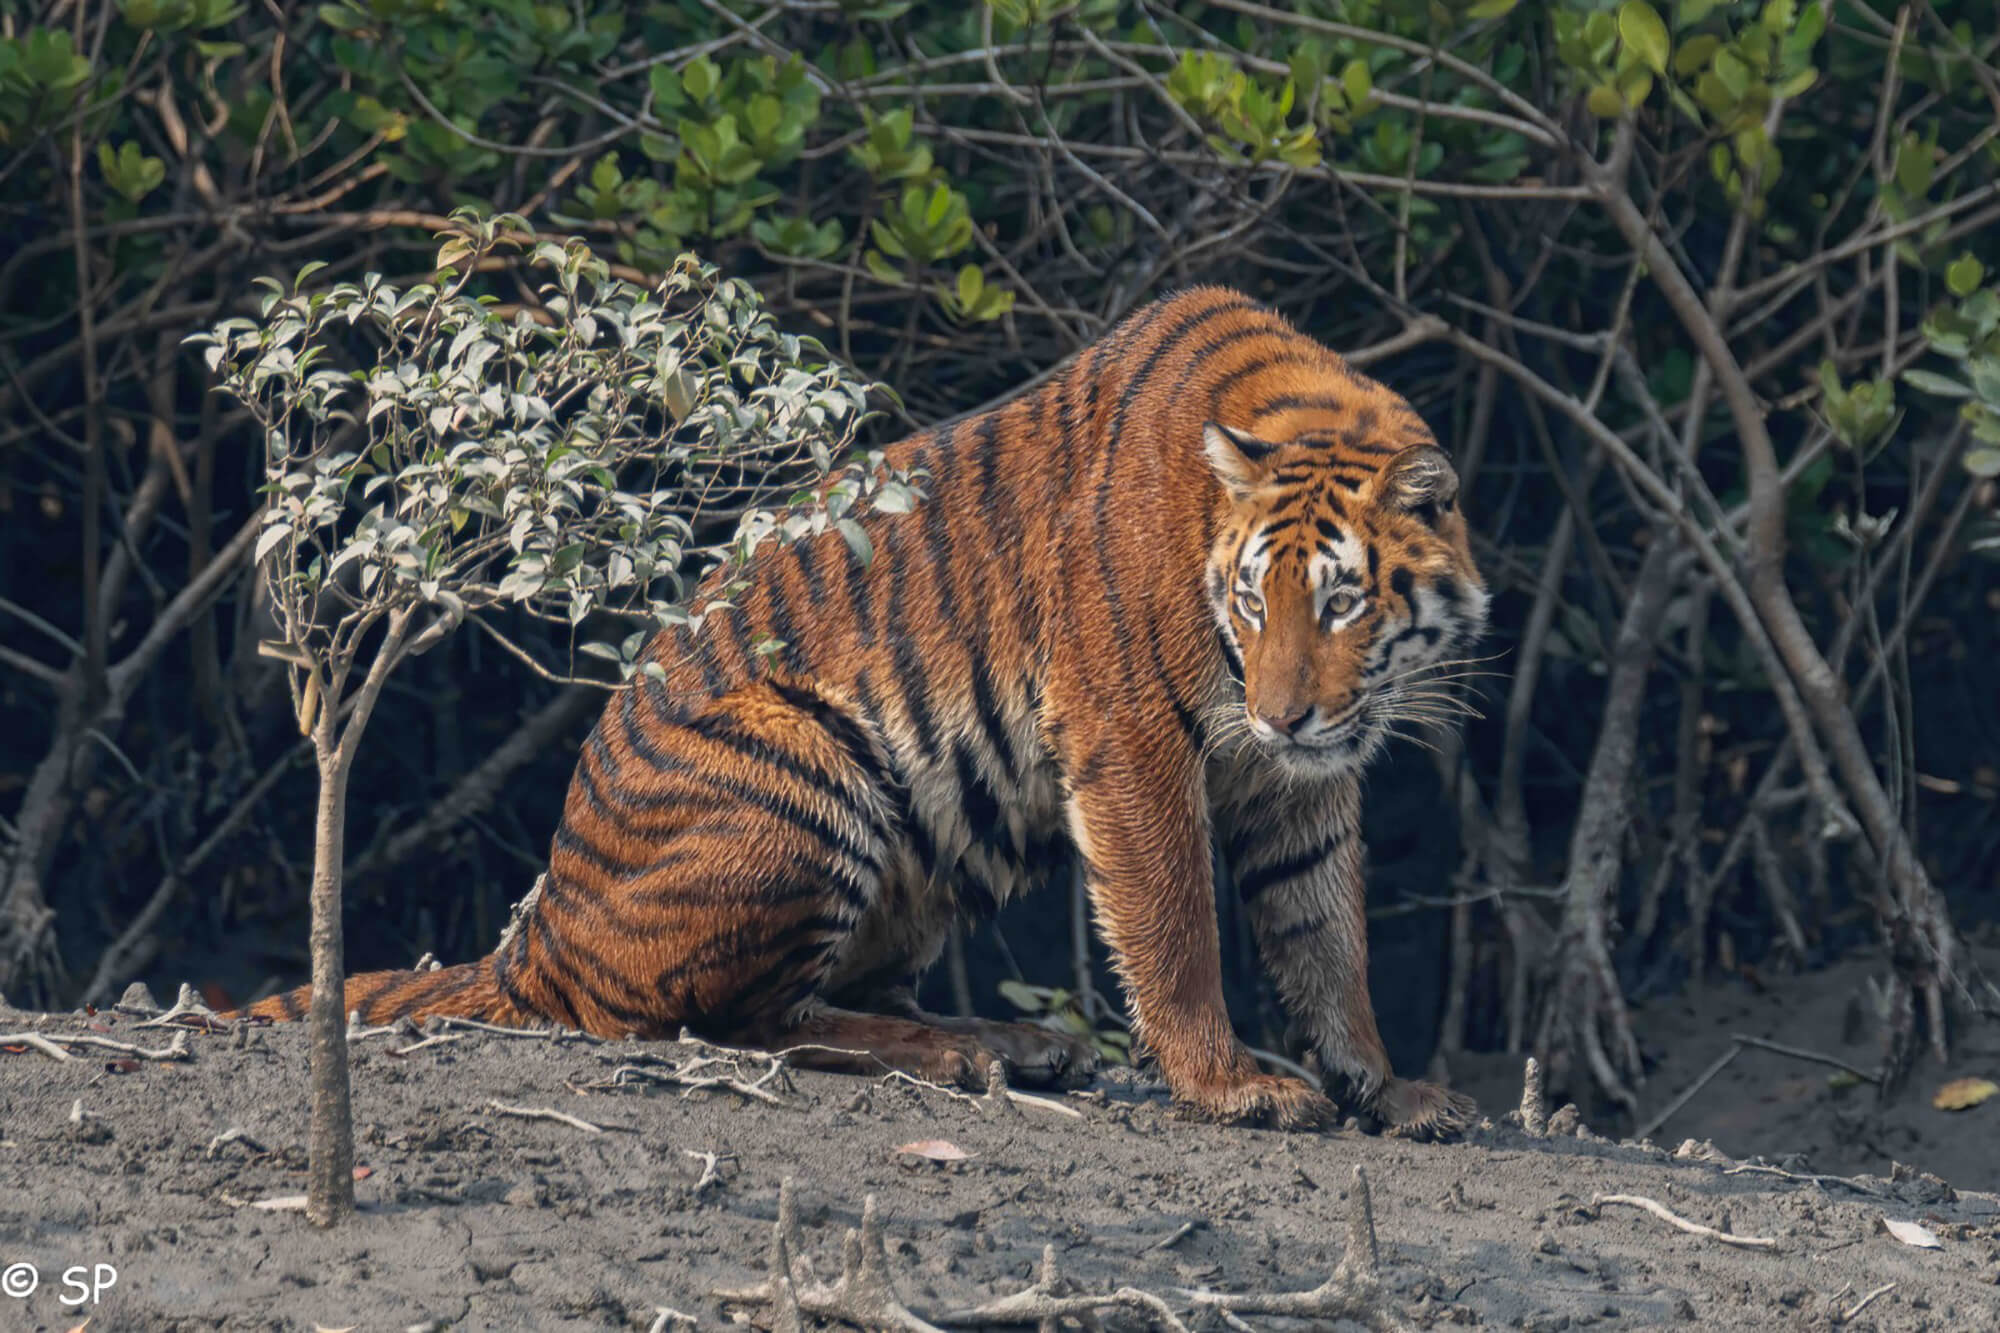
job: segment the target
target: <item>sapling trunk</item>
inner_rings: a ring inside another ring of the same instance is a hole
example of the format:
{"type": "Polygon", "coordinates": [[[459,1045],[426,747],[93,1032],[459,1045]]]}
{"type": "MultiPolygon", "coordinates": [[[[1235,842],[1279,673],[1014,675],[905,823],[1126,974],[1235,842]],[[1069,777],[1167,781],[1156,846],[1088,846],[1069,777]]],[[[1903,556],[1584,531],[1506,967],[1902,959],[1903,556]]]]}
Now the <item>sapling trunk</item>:
{"type": "Polygon", "coordinates": [[[319,791],[316,819],[314,869],[310,894],[310,942],[312,991],[309,1013],[311,1095],[307,1216],[318,1227],[334,1226],[354,1212],[352,1116],[346,1027],[341,890],[349,745],[359,737],[337,738],[337,709],[325,709],[315,728],[319,791]]]}
{"type": "Polygon", "coordinates": [[[333,664],[312,725],[319,778],[314,869],[310,895],[312,992],[309,1008],[311,1098],[307,1206],[308,1219],[322,1227],[334,1226],[354,1212],[352,1114],[346,1027],[342,905],[346,790],[354,756],[387,676],[404,655],[413,608],[402,607],[388,613],[383,639],[344,719],[338,699],[347,676],[346,662],[333,664]]]}

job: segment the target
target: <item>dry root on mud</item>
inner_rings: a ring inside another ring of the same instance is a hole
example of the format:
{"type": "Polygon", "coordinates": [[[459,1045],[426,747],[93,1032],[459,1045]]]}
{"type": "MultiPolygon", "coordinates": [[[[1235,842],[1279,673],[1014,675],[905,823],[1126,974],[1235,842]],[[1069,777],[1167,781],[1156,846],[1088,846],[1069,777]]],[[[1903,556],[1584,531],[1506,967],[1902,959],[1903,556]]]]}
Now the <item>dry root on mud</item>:
{"type": "Polygon", "coordinates": [[[610,1132],[637,1132],[633,1127],[620,1125],[602,1125],[550,1108],[540,1108],[516,1106],[492,1100],[487,1103],[490,1110],[507,1117],[548,1121],[563,1124],[589,1134],[595,1135],[610,1132]]]}
{"type": "MultiPolygon", "coordinates": [[[[808,1316],[891,1333],[943,1333],[904,1306],[890,1277],[874,1194],[865,1196],[861,1227],[846,1234],[840,1279],[830,1284],[820,1282],[804,1254],[792,1179],[781,1181],[778,1216],[772,1230],[766,1279],[752,1287],[714,1291],[723,1302],[770,1307],[773,1333],[804,1333],[808,1316]]],[[[1316,1321],[1353,1320],[1385,1333],[1396,1333],[1409,1327],[1395,1312],[1382,1287],[1369,1184],[1363,1169],[1356,1165],[1344,1255],[1327,1281],[1308,1291],[1268,1293],[1182,1290],[1182,1302],[1198,1313],[1213,1313],[1235,1328],[1246,1328],[1240,1314],[1266,1314],[1316,1321]]],[[[1080,1293],[1060,1274],[1053,1245],[1045,1246],[1036,1282],[1025,1290],[937,1317],[940,1325],[1034,1325],[1045,1333],[1054,1333],[1063,1319],[1084,1319],[1112,1307],[1132,1310],[1169,1333],[1188,1333],[1188,1325],[1164,1297],[1128,1285],[1103,1294],[1080,1293]]]]}
{"type": "Polygon", "coordinates": [[[943,1324],[1036,1324],[1039,1330],[1055,1333],[1061,1319],[1085,1316],[1105,1308],[1124,1307],[1134,1309],[1171,1333],[1187,1333],[1187,1327],[1162,1298],[1135,1288],[1123,1287],[1104,1295],[1070,1294],[1069,1284],[1060,1274],[1053,1245],[1045,1245],[1036,1283],[1023,1291],[972,1308],[950,1312],[940,1317],[943,1324]]]}
{"type": "Polygon", "coordinates": [[[1517,1115],[1522,1129],[1531,1136],[1539,1138],[1548,1136],[1548,1116],[1543,1072],[1538,1060],[1531,1056],[1525,1061],[1523,1092],[1517,1115]]]}
{"type": "Polygon", "coordinates": [[[559,1025],[508,1026],[475,1019],[450,1016],[433,1016],[425,1021],[423,1032],[475,1031],[512,1039],[537,1039],[554,1044],[603,1045],[606,1039],[580,1030],[559,1025]]]}
{"type": "Polygon", "coordinates": [[[1647,1212],[1681,1231],[1740,1248],[1771,1249],[1777,1244],[1774,1238],[1741,1235],[1696,1223],[1682,1217],[1650,1197],[1638,1195],[1611,1194],[1593,1196],[1590,1207],[1597,1208],[1610,1204],[1635,1207],[1647,1212]]]}
{"type": "Polygon", "coordinates": [[[1187,1293],[1197,1309],[1210,1309],[1227,1316],[1246,1314],[1272,1314],[1311,1320],[1349,1319],[1387,1333],[1409,1327],[1396,1315],[1382,1287],[1370,1188],[1364,1169],[1358,1163],[1353,1169],[1353,1183],[1345,1252],[1328,1281],[1309,1291],[1286,1293],[1227,1293],[1196,1291],[1187,1293]]]}
{"type": "Polygon", "coordinates": [[[976,1095],[896,1069],[888,1070],[879,1080],[880,1084],[904,1084],[926,1092],[941,1095],[980,1109],[1007,1117],[1017,1117],[1022,1107],[1045,1111],[1075,1119],[1084,1119],[1082,1112],[1051,1098],[1024,1093],[1008,1087],[1004,1066],[997,1062],[987,1067],[985,1094],[976,1095]]]}
{"type": "MultiPolygon", "coordinates": [[[[137,1025],[141,1027],[164,1027],[171,1026],[190,1027],[203,1031],[226,1031],[228,1026],[216,1011],[203,1002],[193,987],[185,982],[180,985],[175,1005],[163,1011],[158,1011],[137,1025]]],[[[117,1007],[132,1012],[143,1012],[147,1006],[155,1006],[150,993],[135,985],[129,988],[117,1007]]]]}
{"type": "Polygon", "coordinates": [[[736,1154],[684,1149],[683,1155],[703,1163],[703,1169],[699,1178],[692,1188],[692,1193],[697,1197],[710,1186],[722,1183],[721,1166],[723,1162],[736,1160],[736,1154]]]}
{"type": "Polygon", "coordinates": [[[778,1218],[773,1227],[766,1280],[750,1288],[716,1290],[713,1295],[726,1302],[771,1306],[774,1333],[805,1333],[804,1316],[840,1321],[866,1329],[902,1333],[942,1333],[937,1328],[914,1315],[902,1303],[891,1280],[874,1194],[865,1195],[860,1230],[849,1230],[844,1241],[841,1276],[832,1284],[820,1283],[803,1253],[792,1180],[788,1177],[781,1181],[778,1218]]]}
{"type": "Polygon", "coordinates": [[[1522,1096],[1518,1108],[1505,1114],[1504,1120],[1519,1127],[1530,1136],[1538,1138],[1591,1137],[1574,1103],[1567,1103],[1553,1113],[1548,1110],[1543,1067],[1535,1057],[1528,1057],[1524,1063],[1522,1096]]]}
{"type": "Polygon", "coordinates": [[[91,1034],[25,1031],[11,1034],[0,1034],[0,1050],[11,1046],[31,1049],[60,1062],[65,1062],[74,1057],[64,1047],[80,1047],[107,1051],[135,1060],[158,1062],[177,1062],[192,1058],[183,1033],[176,1033],[167,1048],[151,1049],[91,1034]]]}
{"type": "Polygon", "coordinates": [[[701,1041],[683,1030],[679,1044],[693,1049],[691,1054],[670,1056],[652,1053],[623,1051],[603,1057],[616,1065],[606,1079],[571,1085],[576,1089],[601,1090],[647,1083],[679,1088],[684,1098],[703,1091],[726,1091],[747,1099],[789,1109],[795,1105],[772,1087],[792,1091],[783,1052],[766,1052],[717,1046],[701,1041]]]}

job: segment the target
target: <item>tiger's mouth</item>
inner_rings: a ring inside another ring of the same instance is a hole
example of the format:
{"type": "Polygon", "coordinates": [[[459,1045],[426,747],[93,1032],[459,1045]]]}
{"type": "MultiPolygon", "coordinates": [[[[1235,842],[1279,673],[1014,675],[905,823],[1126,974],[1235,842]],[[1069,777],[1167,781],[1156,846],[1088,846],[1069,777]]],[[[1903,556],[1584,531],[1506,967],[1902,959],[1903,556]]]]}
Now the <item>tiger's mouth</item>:
{"type": "Polygon", "coordinates": [[[1250,692],[1240,674],[1229,672],[1223,696],[1208,716],[1214,745],[1257,753],[1279,767],[1280,771],[1299,777],[1328,777],[1364,768],[1385,746],[1391,735],[1386,700],[1378,691],[1370,690],[1332,721],[1317,704],[1291,731],[1281,731],[1261,720],[1248,701],[1250,692]]]}
{"type": "Polygon", "coordinates": [[[1251,728],[1261,750],[1292,772],[1323,775],[1355,770],[1365,765],[1383,745],[1387,733],[1366,704],[1354,709],[1336,723],[1328,724],[1316,721],[1290,734],[1277,732],[1251,719],[1251,728]]]}

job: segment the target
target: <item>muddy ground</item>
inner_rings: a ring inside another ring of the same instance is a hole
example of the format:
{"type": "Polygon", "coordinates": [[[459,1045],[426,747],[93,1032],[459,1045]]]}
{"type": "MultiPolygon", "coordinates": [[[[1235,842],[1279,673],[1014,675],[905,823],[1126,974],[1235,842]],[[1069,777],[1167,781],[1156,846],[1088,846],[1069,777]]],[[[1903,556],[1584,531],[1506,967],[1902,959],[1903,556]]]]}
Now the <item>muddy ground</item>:
{"type": "MultiPolygon", "coordinates": [[[[306,1044],[299,1028],[266,1028],[235,1037],[191,1035],[188,1061],[132,1061],[100,1048],[60,1061],[20,1041],[0,1048],[0,1287],[40,1279],[32,1295],[0,1295],[0,1329],[244,1329],[662,1329],[662,1307],[712,1329],[770,1314],[713,1295],[763,1278],[782,1177],[793,1177],[804,1253],[822,1279],[838,1274],[843,1237],[876,1195],[890,1274],[908,1308],[930,1320],[1028,1287],[1049,1244],[1073,1293],[1142,1289],[1197,1327],[1185,1290],[1298,1291],[1323,1283],[1341,1256],[1356,1164],[1370,1178],[1388,1313],[1418,1327],[2000,1329],[2000,1197],[1992,1193],[2000,1100],[1952,1117],[1928,1109],[1928,1084],[1886,1114],[1827,1067],[1748,1050],[1659,1132],[1661,1144],[1713,1137],[1717,1151],[1691,1154],[1575,1136],[1535,1138],[1500,1119],[1518,1093],[1511,1062],[1491,1061],[1478,1090],[1493,1120],[1456,1145],[1414,1145],[1348,1131],[1310,1137],[1188,1123],[1173,1116],[1158,1088],[1120,1070],[1088,1093],[1004,1111],[986,1102],[904,1084],[799,1072],[765,1079],[762,1061],[707,1063],[713,1052],[669,1043],[600,1044],[460,1031],[420,1047],[410,1035],[378,1034],[354,1046],[361,1213],[351,1226],[322,1234],[294,1211],[256,1207],[304,1189],[306,1044]],[[1680,1232],[1638,1208],[1591,1202],[1612,1193],[1646,1195],[1688,1220],[1774,1244],[1751,1250],[1680,1232]],[[1753,1152],[1791,1172],[1867,1169],[1855,1178],[1793,1179],[1733,1161],[1753,1152]],[[1913,1248],[1881,1230],[1881,1218],[1927,1226],[1939,1248],[1913,1248]],[[926,1140],[966,1155],[944,1163],[901,1149],[926,1140]],[[494,1106],[562,1112],[584,1123],[511,1116],[494,1106]],[[735,1075],[755,1093],[686,1084],[735,1075]],[[110,1269],[116,1284],[75,1304],[110,1269]]],[[[1679,1048],[1645,1089],[1656,1108],[1710,1063],[1736,1030],[1847,1049],[1803,1019],[1799,1004],[1732,981],[1709,1018],[1658,1005],[1647,1014],[1679,1048]]],[[[173,1036],[125,1014],[30,1016],[0,1008],[0,1033],[83,1033],[162,1049],[173,1036]]],[[[1983,1034],[1963,1054],[1967,1072],[2000,1073],[2000,1053],[1983,1034]]],[[[1866,969],[1818,981],[1815,1015],[1866,969]]],[[[1257,1329],[1355,1326],[1248,1314],[1257,1329]]],[[[1107,1327],[1144,1328],[1148,1319],[1124,1307],[1104,1311],[1107,1327]]]]}
{"type": "MultiPolygon", "coordinates": [[[[1952,1063],[1921,1059],[1907,1092],[1884,1103],[1867,1082],[1835,1066],[1746,1044],[1650,1135],[1669,1146],[1689,1137],[1711,1141],[1736,1156],[1803,1157],[1818,1172],[1888,1174],[1897,1161],[1934,1172],[1962,1188],[2000,1191],[2000,1099],[1954,1113],[1934,1108],[1932,1098],[1945,1083],[1965,1077],[2000,1081],[2000,1024],[1973,1022],[1955,1027],[1952,1063]]],[[[1870,949],[1819,969],[1795,974],[1746,967],[1675,994],[1641,1001],[1633,1010],[1634,1028],[1650,1066],[1633,1126],[1646,1126],[1732,1051],[1738,1034],[1777,1042],[1873,1074],[1883,1046],[1870,985],[1888,972],[1882,954],[1870,949]]],[[[1489,1106],[1510,1101],[1519,1082],[1518,1056],[1464,1056],[1452,1070],[1452,1081],[1489,1106]]],[[[1968,961],[1987,978],[2000,978],[2000,931],[1988,925],[1976,931],[1968,961]]]]}

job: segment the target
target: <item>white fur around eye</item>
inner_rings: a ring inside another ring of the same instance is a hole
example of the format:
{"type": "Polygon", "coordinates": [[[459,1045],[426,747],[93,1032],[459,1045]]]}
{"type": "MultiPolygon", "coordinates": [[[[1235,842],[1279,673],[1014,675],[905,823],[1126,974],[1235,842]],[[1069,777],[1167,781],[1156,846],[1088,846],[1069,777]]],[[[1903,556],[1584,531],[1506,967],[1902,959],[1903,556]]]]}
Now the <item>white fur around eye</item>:
{"type": "Polygon", "coordinates": [[[1261,629],[1266,611],[1261,591],[1268,569],[1270,553],[1269,534],[1260,534],[1247,543],[1239,560],[1231,593],[1231,601],[1238,615],[1253,628],[1261,629]]]}
{"type": "Polygon", "coordinates": [[[1366,595],[1351,572],[1365,568],[1366,548],[1351,535],[1343,535],[1338,540],[1323,543],[1309,561],[1308,575],[1312,582],[1315,623],[1324,630],[1331,632],[1353,621],[1363,613],[1367,604],[1366,595]],[[1337,602],[1350,598],[1351,604],[1335,610],[1337,602]]]}

